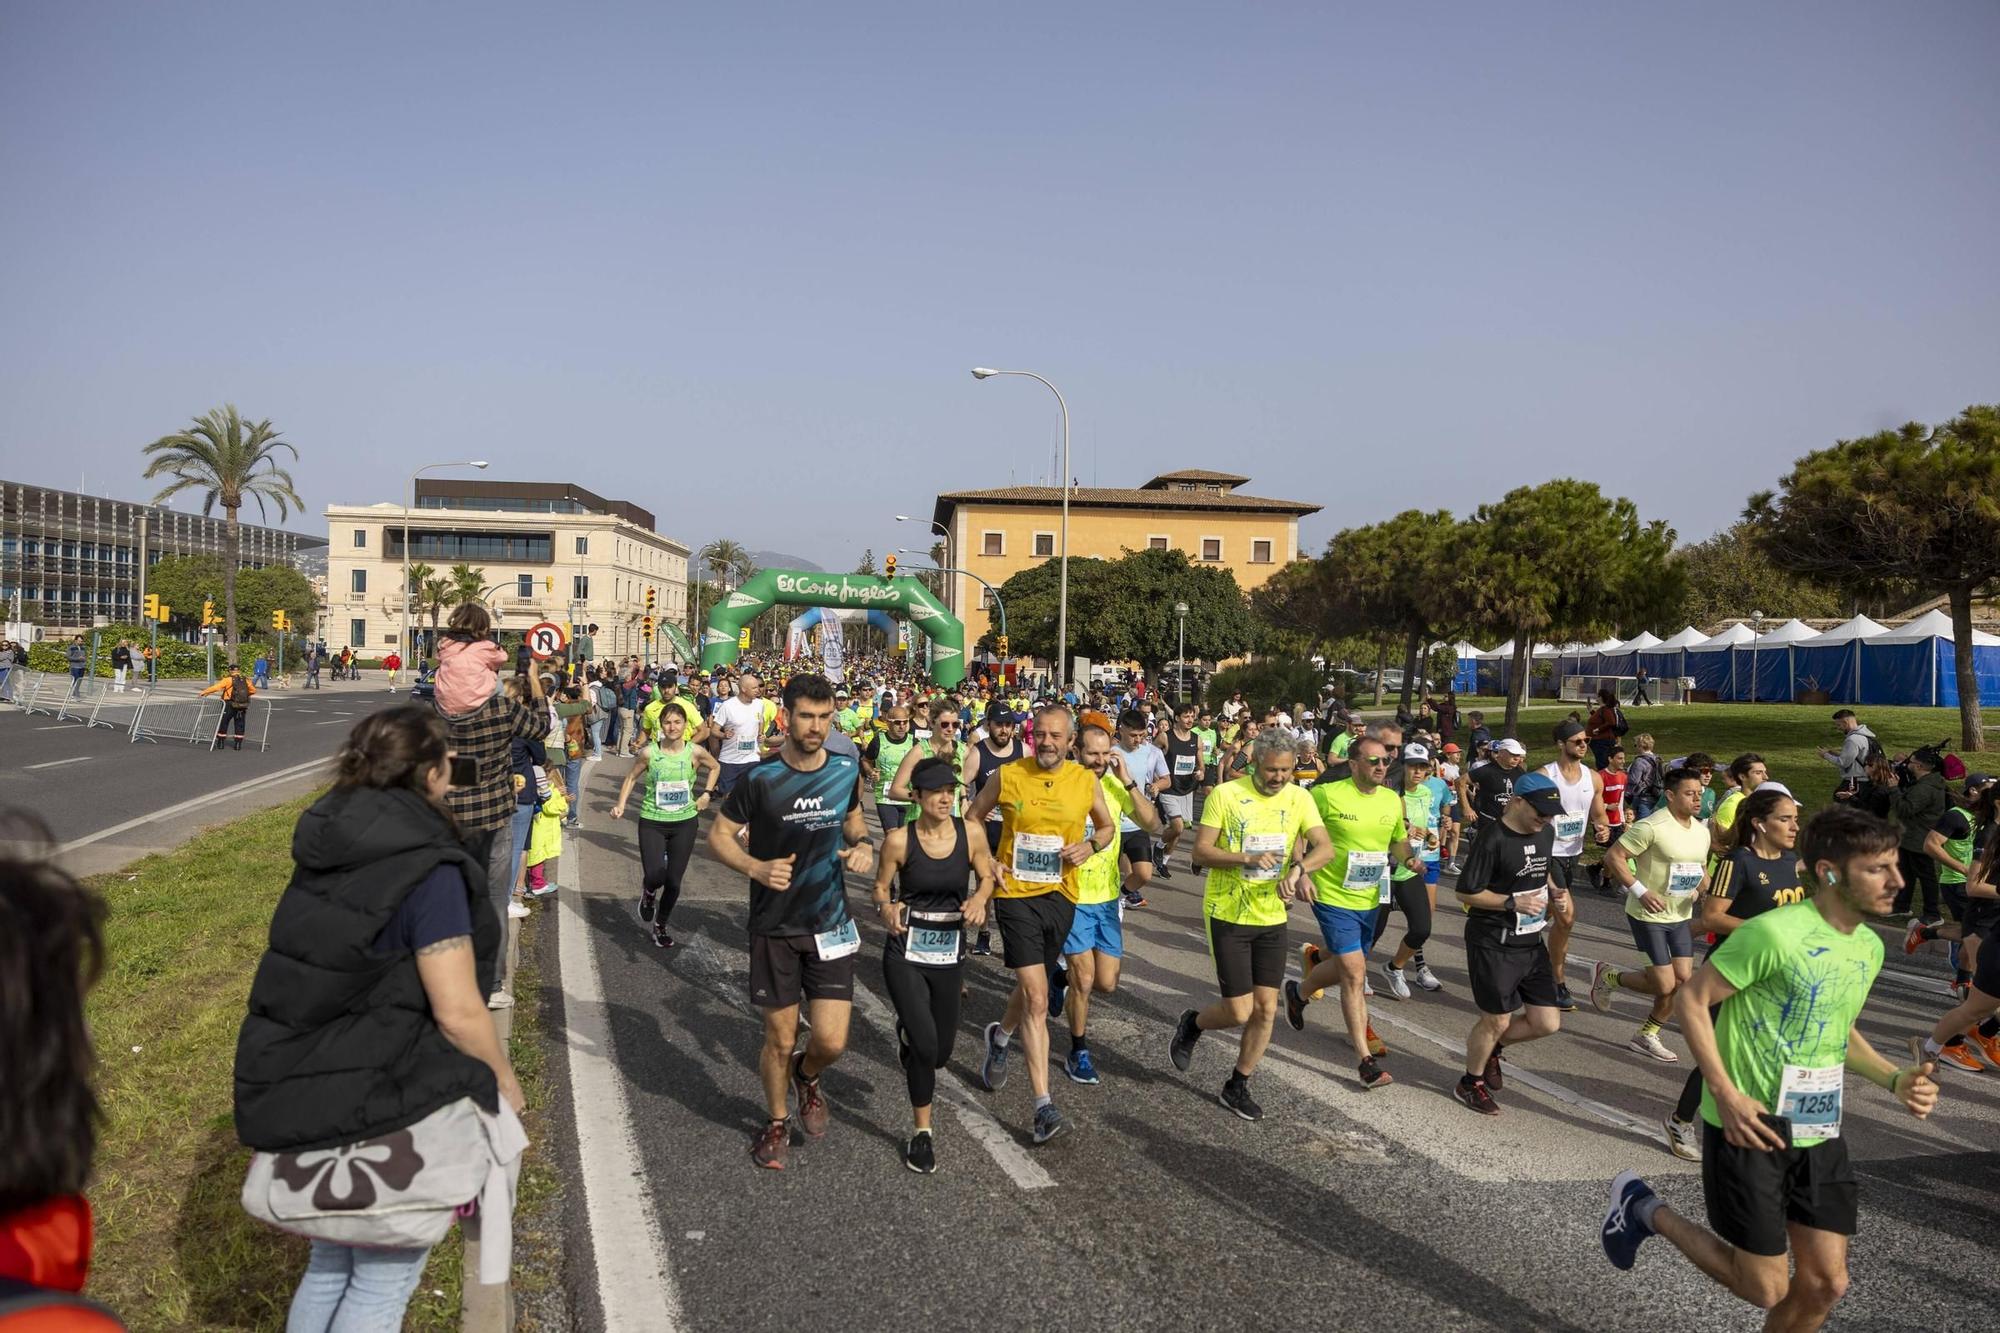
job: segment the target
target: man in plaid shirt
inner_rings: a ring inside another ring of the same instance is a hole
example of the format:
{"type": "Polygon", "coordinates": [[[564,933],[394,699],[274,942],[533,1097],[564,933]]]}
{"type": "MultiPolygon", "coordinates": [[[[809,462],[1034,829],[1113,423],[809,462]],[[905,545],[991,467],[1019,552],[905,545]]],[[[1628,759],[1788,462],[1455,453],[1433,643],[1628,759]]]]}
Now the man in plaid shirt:
{"type": "MultiPolygon", "coordinates": [[[[443,714],[449,728],[450,744],[458,756],[477,759],[479,778],[474,786],[448,789],[446,800],[470,851],[486,860],[489,898],[499,918],[503,941],[517,858],[522,852],[509,835],[518,801],[513,785],[512,741],[542,739],[550,730],[550,719],[539,676],[532,671],[525,677],[532,699],[523,705],[502,689],[472,711],[459,715],[443,714]]],[[[497,993],[511,996],[511,976],[506,975],[505,947],[495,969],[497,993]]]]}

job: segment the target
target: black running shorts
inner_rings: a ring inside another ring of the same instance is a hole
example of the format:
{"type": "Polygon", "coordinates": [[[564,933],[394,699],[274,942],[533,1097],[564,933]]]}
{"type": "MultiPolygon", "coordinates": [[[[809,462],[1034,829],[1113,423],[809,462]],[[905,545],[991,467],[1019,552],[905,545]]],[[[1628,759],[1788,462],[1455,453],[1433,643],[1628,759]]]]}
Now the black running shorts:
{"type": "Polygon", "coordinates": [[[777,1010],[797,1005],[801,999],[852,1000],[854,970],[857,953],[833,960],[820,960],[812,935],[782,936],[751,935],[749,942],[749,992],[754,1007],[777,1010]]]}
{"type": "Polygon", "coordinates": [[[1283,984],[1286,962],[1288,930],[1286,925],[1254,926],[1222,921],[1211,917],[1207,921],[1212,958],[1216,969],[1220,993],[1225,999],[1249,995],[1256,988],[1278,988],[1283,984]]]}
{"type": "Polygon", "coordinates": [[[1538,939],[1532,947],[1508,947],[1469,937],[1465,940],[1472,993],[1477,1007],[1482,1013],[1497,1015],[1513,1013],[1524,1005],[1558,1008],[1557,982],[1544,944],[1538,939]]]}
{"type": "Polygon", "coordinates": [[[1145,864],[1150,867],[1154,860],[1154,848],[1151,834],[1141,828],[1123,832],[1120,836],[1120,854],[1133,865],[1145,864]]]}
{"type": "Polygon", "coordinates": [[[993,921],[1001,933],[1004,964],[1011,969],[1040,965],[1052,971],[1057,966],[1073,923],[1075,904],[1061,892],[1053,890],[1033,897],[992,899],[993,921]]]}
{"type": "Polygon", "coordinates": [[[1857,1232],[1858,1186],[1844,1139],[1828,1139],[1810,1147],[1771,1151],[1741,1149],[1730,1145],[1722,1129],[1704,1121],[1702,1173],[1705,1203],[1711,1228],[1726,1242],[1759,1256],[1781,1256],[1788,1251],[1787,1222],[1846,1236],[1857,1232]]]}

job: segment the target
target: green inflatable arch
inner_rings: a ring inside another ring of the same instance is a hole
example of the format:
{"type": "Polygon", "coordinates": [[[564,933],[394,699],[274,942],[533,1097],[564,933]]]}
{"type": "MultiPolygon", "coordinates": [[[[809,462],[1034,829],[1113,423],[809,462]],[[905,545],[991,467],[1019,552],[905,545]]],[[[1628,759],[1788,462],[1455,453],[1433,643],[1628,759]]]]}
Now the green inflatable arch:
{"type": "Polygon", "coordinates": [[[948,689],[962,682],[966,672],[964,627],[923,584],[911,577],[888,579],[867,575],[762,569],[714,608],[704,630],[700,666],[705,671],[736,661],[741,629],[762,612],[777,604],[842,609],[877,610],[904,616],[931,644],[930,673],[936,683],[948,689]]]}

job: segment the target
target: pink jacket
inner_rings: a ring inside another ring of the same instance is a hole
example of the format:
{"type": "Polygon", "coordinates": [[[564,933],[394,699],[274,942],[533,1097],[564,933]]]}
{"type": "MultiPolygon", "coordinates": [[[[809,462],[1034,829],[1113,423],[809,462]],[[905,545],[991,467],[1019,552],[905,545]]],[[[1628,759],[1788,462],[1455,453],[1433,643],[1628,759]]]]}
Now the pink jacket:
{"type": "Polygon", "coordinates": [[[446,637],[438,644],[439,665],[435,680],[435,699],[441,711],[453,715],[467,713],[481,706],[494,692],[498,683],[498,672],[507,661],[507,655],[501,647],[489,640],[467,641],[446,637]]]}

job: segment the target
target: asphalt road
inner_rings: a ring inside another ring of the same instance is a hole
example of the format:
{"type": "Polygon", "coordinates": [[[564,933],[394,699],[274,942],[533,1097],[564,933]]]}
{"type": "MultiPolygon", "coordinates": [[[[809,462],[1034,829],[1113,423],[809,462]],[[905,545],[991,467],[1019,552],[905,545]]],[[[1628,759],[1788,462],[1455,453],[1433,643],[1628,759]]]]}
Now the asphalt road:
{"type": "Polygon", "coordinates": [[[131,708],[114,695],[109,703],[123,710],[119,727],[91,726],[0,706],[0,807],[20,807],[36,813],[53,830],[64,864],[79,875],[111,870],[148,852],[176,845],[199,827],[222,822],[303,793],[325,777],[324,764],[361,716],[404,698],[377,682],[330,683],[320,691],[271,691],[259,695],[250,717],[254,729],[264,700],[271,707],[268,748],[211,752],[206,738],[199,745],[172,739],[132,742],[128,737],[131,708]]]}
{"type": "MultiPolygon", "coordinates": [[[[1453,912],[1426,952],[1448,989],[1442,995],[1371,1002],[1396,1084],[1370,1093],[1359,1089],[1335,1005],[1316,1005],[1302,1034],[1282,1022],[1253,1086],[1266,1118],[1248,1125],[1215,1104],[1234,1041],[1207,1035],[1187,1076],[1174,1072],[1165,1054],[1173,1015],[1216,994],[1198,927],[1199,880],[1178,857],[1175,878],[1128,918],[1125,984],[1092,1007],[1092,1044],[1105,1081],[1078,1088],[1052,1068],[1052,1091],[1072,1128],[1042,1149],[1029,1146],[1030,1092],[1021,1067],[998,1095],[976,1089],[981,1027],[1001,1013],[1008,982],[997,958],[968,961],[970,996],[937,1112],[939,1173],[918,1178],[899,1162],[909,1116],[871,912],[857,911],[865,939],[850,1052],[825,1078],[834,1125],[821,1143],[797,1143],[784,1173],[754,1169],[746,1149],[763,1110],[755,1069],[760,1024],[745,995],[744,885],[699,851],[673,926],[683,947],[660,953],[636,919],[638,872],[632,830],[607,818],[622,764],[587,768],[584,826],[565,859],[560,923],[568,1070],[576,1082],[580,1186],[574,1284],[584,1326],[684,1328],[954,1328],[1375,1326],[1579,1329],[1756,1328],[1761,1320],[1655,1239],[1630,1274],[1610,1269],[1596,1239],[1611,1176],[1638,1167],[1674,1205],[1701,1215],[1699,1170],[1668,1155],[1657,1130],[1690,1064],[1683,1042],[1667,1034],[1684,1063],[1663,1067],[1625,1050],[1641,1009],[1623,995],[1610,1015],[1567,1014],[1564,1033],[1510,1055],[1501,1117],[1477,1118],[1448,1097],[1473,1015],[1453,912]]],[[[1942,1109],[1921,1125],[1876,1090],[1851,1082],[1848,1130],[1865,1191],[1841,1327],[1946,1329],[1984,1325],[2000,1301],[1990,1242],[2000,1218],[2000,1074],[1947,1074],[1942,1109]]],[[[1894,950],[1862,1023],[1877,1047],[1894,1051],[1947,1007],[1941,962],[1894,950]]],[[[1634,958],[1618,905],[1586,896],[1572,949],[1572,986],[1596,957],[1634,958]]]]}

